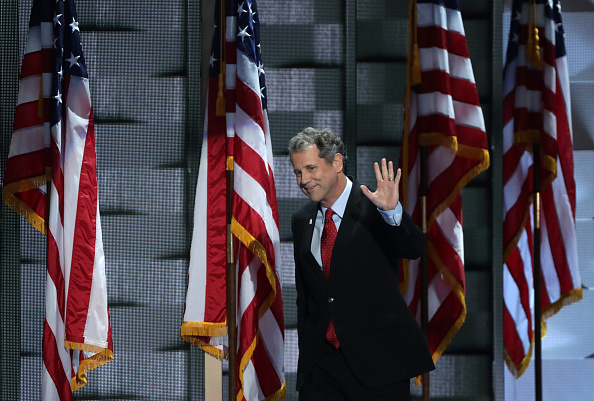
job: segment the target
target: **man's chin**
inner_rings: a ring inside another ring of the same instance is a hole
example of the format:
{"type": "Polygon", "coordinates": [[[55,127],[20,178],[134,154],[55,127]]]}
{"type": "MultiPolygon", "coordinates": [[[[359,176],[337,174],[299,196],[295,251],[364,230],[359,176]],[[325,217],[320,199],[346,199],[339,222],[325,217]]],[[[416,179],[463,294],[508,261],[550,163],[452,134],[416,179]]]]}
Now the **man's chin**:
{"type": "Polygon", "coordinates": [[[305,195],[311,200],[315,202],[319,202],[319,200],[315,193],[315,189],[314,191],[310,191],[302,190],[305,195]]]}

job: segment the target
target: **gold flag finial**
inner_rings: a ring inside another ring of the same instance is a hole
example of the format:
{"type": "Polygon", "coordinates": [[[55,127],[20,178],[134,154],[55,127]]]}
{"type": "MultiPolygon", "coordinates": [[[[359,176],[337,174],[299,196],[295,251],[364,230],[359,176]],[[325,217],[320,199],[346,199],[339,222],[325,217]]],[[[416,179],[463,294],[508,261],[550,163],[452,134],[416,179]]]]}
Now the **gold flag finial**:
{"type": "Polygon", "coordinates": [[[542,55],[540,45],[539,29],[537,23],[537,19],[536,0],[530,0],[529,5],[530,10],[529,13],[529,17],[527,33],[527,40],[525,52],[526,52],[526,59],[531,62],[534,67],[538,68],[542,66],[542,55]]]}

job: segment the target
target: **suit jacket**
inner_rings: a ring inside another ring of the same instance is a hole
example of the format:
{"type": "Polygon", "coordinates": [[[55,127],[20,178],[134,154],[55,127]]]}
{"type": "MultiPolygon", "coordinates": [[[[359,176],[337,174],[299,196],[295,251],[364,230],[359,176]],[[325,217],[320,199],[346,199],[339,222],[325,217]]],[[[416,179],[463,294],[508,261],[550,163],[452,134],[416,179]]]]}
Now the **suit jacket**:
{"type": "Polygon", "coordinates": [[[399,292],[399,257],[415,259],[421,256],[424,244],[422,232],[404,212],[401,224],[395,227],[386,223],[376,207],[362,192],[358,183],[354,182],[338,232],[333,250],[329,280],[325,279],[322,269],[311,252],[311,242],[319,204],[311,201],[293,215],[292,224],[296,276],[298,318],[299,357],[297,380],[297,389],[301,388],[325,340],[326,331],[331,317],[345,359],[358,378],[368,387],[375,387],[410,378],[435,369],[424,335],[399,292]]]}

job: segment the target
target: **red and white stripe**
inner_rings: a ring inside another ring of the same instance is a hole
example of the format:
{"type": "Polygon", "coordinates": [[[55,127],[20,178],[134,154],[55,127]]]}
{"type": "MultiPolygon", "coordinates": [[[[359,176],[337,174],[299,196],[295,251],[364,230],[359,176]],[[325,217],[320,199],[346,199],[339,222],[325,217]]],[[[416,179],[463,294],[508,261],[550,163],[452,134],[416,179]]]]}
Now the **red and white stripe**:
{"type": "Polygon", "coordinates": [[[227,130],[225,117],[216,116],[216,98],[218,83],[216,78],[210,78],[208,90],[198,181],[196,191],[193,230],[184,317],[181,329],[181,338],[220,358],[227,358],[226,285],[227,259],[227,217],[226,196],[227,130]]]}
{"type": "Polygon", "coordinates": [[[95,140],[88,79],[66,76],[63,97],[66,106],[60,122],[50,127],[49,101],[51,88],[54,37],[52,21],[30,27],[21,73],[21,82],[15,116],[14,128],[5,178],[4,200],[43,233],[47,230],[47,254],[46,309],[43,336],[43,368],[41,400],[73,400],[73,390],[85,386],[87,372],[113,359],[111,332],[107,302],[105,267],[97,194],[95,140]],[[51,169],[50,206],[46,211],[46,168],[51,169]]]}
{"type": "MultiPolygon", "coordinates": [[[[428,342],[434,360],[438,359],[463,323],[466,315],[461,189],[474,177],[489,166],[489,160],[484,122],[469,56],[460,12],[458,8],[449,8],[437,1],[417,3],[416,34],[419,49],[421,84],[410,86],[407,101],[407,124],[403,137],[403,144],[401,157],[403,206],[418,226],[422,225],[422,215],[420,189],[421,164],[420,159],[420,146],[425,145],[428,153],[427,238],[428,262],[428,342]]],[[[410,308],[420,323],[421,303],[420,264],[419,260],[404,262],[401,274],[401,289],[410,308]]],[[[409,55],[409,63],[414,62],[409,55]]]]}
{"type": "Polygon", "coordinates": [[[564,306],[582,298],[580,273],[578,269],[575,224],[575,184],[573,173],[572,139],[568,73],[566,56],[555,58],[557,22],[545,16],[545,7],[551,16],[555,7],[560,7],[557,0],[550,0],[536,5],[536,18],[539,28],[543,67],[535,67],[525,56],[530,6],[528,2],[515,2],[513,19],[519,19],[520,32],[512,32],[509,46],[518,46],[517,58],[508,61],[504,77],[504,309],[504,340],[506,361],[511,373],[520,377],[529,365],[534,339],[534,329],[537,319],[534,315],[533,246],[533,158],[530,145],[535,135],[541,144],[541,224],[540,255],[543,280],[541,284],[542,321],[555,313],[564,306]]]}
{"type": "Polygon", "coordinates": [[[215,116],[217,77],[210,80],[200,171],[198,180],[185,315],[181,330],[182,338],[221,358],[234,350],[228,350],[226,334],[226,210],[225,167],[232,163],[234,182],[232,198],[232,229],[236,243],[235,259],[237,266],[237,378],[238,400],[275,400],[284,398],[286,391],[284,367],[284,322],[280,283],[276,271],[280,256],[279,221],[273,172],[273,162],[267,111],[262,106],[258,67],[236,47],[237,21],[236,16],[226,16],[226,117],[215,116]]]}
{"type": "Polygon", "coordinates": [[[63,97],[66,103],[65,114],[61,122],[52,127],[50,145],[52,168],[48,234],[48,275],[46,287],[47,293],[56,294],[57,298],[46,296],[46,321],[53,332],[67,348],[58,346],[65,372],[69,372],[73,390],[86,385],[85,373],[111,360],[113,348],[107,300],[105,266],[98,200],[94,127],[88,79],[77,77],[66,77],[66,90],[63,97]],[[72,363],[65,364],[69,353],[72,363]]]}
{"type": "Polygon", "coordinates": [[[260,102],[261,97],[257,67],[247,57],[237,52],[237,78],[235,120],[234,156],[233,233],[241,240],[238,256],[238,315],[240,319],[238,326],[238,351],[240,391],[246,401],[278,398],[285,391],[284,372],[284,323],[280,283],[276,275],[276,267],[280,257],[279,221],[273,172],[272,151],[266,111],[262,109],[260,102]]]}
{"type": "Polygon", "coordinates": [[[53,23],[43,21],[40,25],[32,26],[29,30],[22,64],[19,90],[15,112],[13,130],[4,179],[3,199],[13,209],[24,217],[36,228],[44,234],[46,230],[45,219],[46,211],[46,185],[47,179],[46,168],[48,164],[46,157],[50,130],[48,101],[42,101],[50,98],[51,90],[53,46],[53,23]]]}

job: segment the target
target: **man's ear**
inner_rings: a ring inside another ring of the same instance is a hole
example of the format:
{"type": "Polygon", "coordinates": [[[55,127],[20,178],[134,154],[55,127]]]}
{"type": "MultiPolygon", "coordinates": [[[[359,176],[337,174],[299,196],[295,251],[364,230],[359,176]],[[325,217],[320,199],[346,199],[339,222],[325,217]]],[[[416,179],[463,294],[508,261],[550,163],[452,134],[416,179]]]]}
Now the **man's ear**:
{"type": "Polygon", "coordinates": [[[337,172],[339,172],[343,170],[343,158],[342,154],[338,153],[336,155],[335,153],[333,164],[334,165],[337,172]]]}

